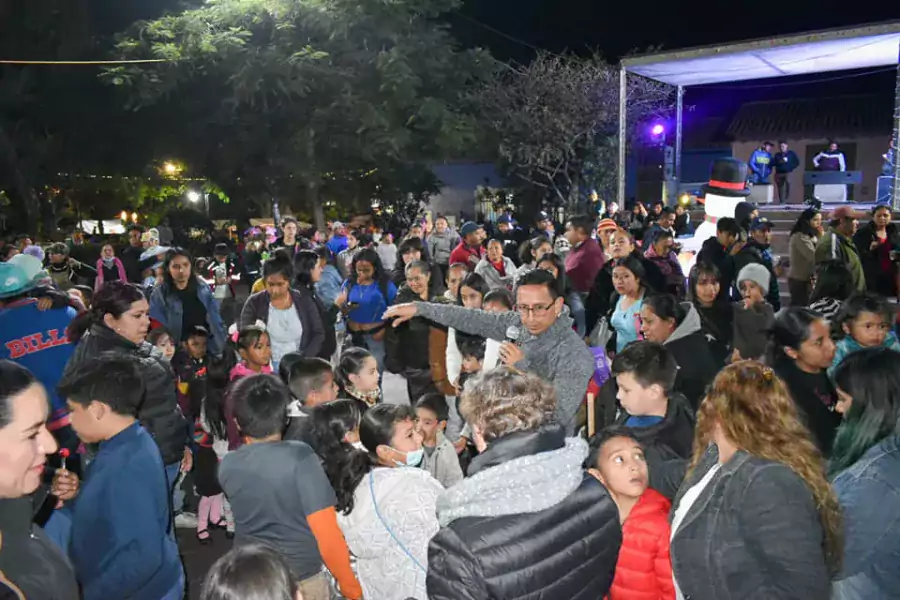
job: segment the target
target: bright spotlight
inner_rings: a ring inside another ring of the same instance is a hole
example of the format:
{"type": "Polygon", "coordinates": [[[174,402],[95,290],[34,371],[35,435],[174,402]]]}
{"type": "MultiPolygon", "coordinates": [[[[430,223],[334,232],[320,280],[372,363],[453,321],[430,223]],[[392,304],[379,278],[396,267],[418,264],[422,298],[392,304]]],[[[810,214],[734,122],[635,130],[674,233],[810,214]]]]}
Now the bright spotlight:
{"type": "Polygon", "coordinates": [[[659,136],[663,134],[665,128],[664,128],[663,124],[658,123],[652,126],[651,133],[655,136],[659,136]]]}
{"type": "Polygon", "coordinates": [[[178,167],[174,163],[170,162],[165,162],[163,168],[166,174],[173,175],[178,171],[178,167]]]}
{"type": "Polygon", "coordinates": [[[189,190],[186,194],[187,199],[191,202],[195,203],[199,201],[201,197],[199,192],[198,192],[194,190],[189,190]]]}

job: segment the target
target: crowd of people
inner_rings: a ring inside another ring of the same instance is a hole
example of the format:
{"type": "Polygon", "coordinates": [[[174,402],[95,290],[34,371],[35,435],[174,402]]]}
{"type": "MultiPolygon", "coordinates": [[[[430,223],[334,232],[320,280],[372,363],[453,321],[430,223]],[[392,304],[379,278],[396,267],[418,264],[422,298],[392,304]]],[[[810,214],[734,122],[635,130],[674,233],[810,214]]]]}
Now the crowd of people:
{"type": "Polygon", "coordinates": [[[538,213],[528,229],[504,214],[489,235],[480,223],[417,222],[400,236],[333,225],[321,234],[286,217],[276,240],[215,241],[209,261],[133,226],[124,247],[101,239],[96,263],[76,241],[43,247],[23,238],[0,253],[0,563],[0,590],[17,599],[182,600],[187,580],[174,529],[192,530],[199,544],[216,544],[210,530],[220,527],[234,544],[211,568],[200,592],[203,599],[331,600],[679,599],[877,600],[898,597],[900,571],[900,350],[891,298],[897,296],[899,242],[889,211],[876,209],[868,226],[846,207],[835,210],[826,226],[817,208],[802,213],[791,233],[789,262],[771,254],[771,223],[749,203],[740,204],[734,218],[722,218],[687,274],[678,258],[678,238],[692,229],[684,208],[608,206],[601,219],[573,215],[559,235],[548,213],[538,213]],[[406,381],[403,399],[383,393],[386,372],[406,381]],[[787,273],[791,303],[782,308],[778,278],[787,273]]]}

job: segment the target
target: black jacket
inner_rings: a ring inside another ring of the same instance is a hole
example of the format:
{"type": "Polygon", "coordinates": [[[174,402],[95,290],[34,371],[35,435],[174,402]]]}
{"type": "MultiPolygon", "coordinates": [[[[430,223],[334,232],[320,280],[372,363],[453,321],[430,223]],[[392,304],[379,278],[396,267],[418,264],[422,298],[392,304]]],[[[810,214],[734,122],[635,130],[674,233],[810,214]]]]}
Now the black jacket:
{"type": "Polygon", "coordinates": [[[775,372],[785,383],[802,419],[812,434],[813,440],[824,455],[829,457],[837,429],[841,422],[841,415],[831,409],[837,401],[837,393],[825,370],[818,374],[807,373],[798,368],[795,362],[782,354],[773,367],[775,372]]]}
{"type": "MultiPolygon", "coordinates": [[[[715,475],[688,511],[680,526],[674,530],[670,548],[673,575],[685,597],[694,600],[735,600],[739,599],[800,600],[826,599],[830,597],[831,585],[824,558],[822,527],[812,494],[804,481],[787,466],[738,451],[715,475]]],[[[712,445],[692,473],[683,482],[673,504],[673,514],[690,488],[699,482],[718,460],[718,450],[712,445]]]]}
{"type": "MultiPolygon", "coordinates": [[[[864,272],[866,284],[869,291],[884,296],[895,296],[897,292],[896,276],[898,272],[898,264],[892,261],[890,270],[882,269],[881,247],[872,251],[871,246],[876,239],[874,224],[871,222],[859,228],[852,241],[857,248],[864,272]]],[[[900,250],[900,231],[895,224],[889,223],[886,229],[887,238],[886,243],[891,250],[900,250]]]]}
{"type": "MultiPolygon", "coordinates": [[[[618,296],[615,291],[612,280],[612,273],[615,261],[610,260],[598,271],[591,289],[585,302],[586,327],[589,334],[592,331],[601,317],[609,317],[615,306],[618,296]]],[[[645,278],[644,283],[648,289],[648,293],[660,293],[666,290],[666,280],[658,266],[635,250],[631,255],[640,261],[645,271],[645,278]]]]}
{"type": "Polygon", "coordinates": [[[717,366],[717,370],[726,364],[730,358],[733,335],[734,306],[730,298],[722,301],[717,300],[711,307],[703,307],[696,300],[693,304],[697,311],[701,322],[701,330],[705,334],[709,344],[709,350],[717,366]]]}
{"type": "Polygon", "coordinates": [[[177,403],[175,376],[170,367],[164,360],[160,351],[147,341],[137,345],[120,336],[104,324],[95,324],[78,343],[65,369],[65,376],[77,370],[81,364],[106,352],[133,359],[138,362],[145,386],[145,397],[138,413],[139,420],[158,444],[165,466],[181,461],[184,450],[190,438],[187,423],[177,403]]]}
{"type": "Polygon", "coordinates": [[[46,499],[46,491],[42,490],[34,496],[11,499],[0,499],[0,599],[51,600],[77,600],[80,596],[73,569],[66,556],[46,535],[43,530],[32,522],[36,507],[35,498],[46,499]]]}
{"type": "Polygon", "coordinates": [[[340,309],[333,304],[327,307],[316,292],[314,286],[307,287],[299,285],[295,288],[302,296],[307,297],[316,307],[319,312],[324,332],[324,339],[317,356],[330,361],[336,350],[337,344],[335,326],[340,309]]]}
{"type": "MultiPolygon", "coordinates": [[[[385,368],[392,373],[403,373],[405,369],[430,370],[431,366],[429,342],[432,328],[441,326],[420,317],[416,317],[396,327],[387,327],[385,338],[385,368]]],[[[422,301],[420,297],[405,285],[399,289],[394,303],[399,304],[422,301]]],[[[429,302],[444,304],[446,300],[441,296],[430,297],[429,302]]]]}
{"type": "MultiPolygon", "coordinates": [[[[612,580],[621,540],[618,510],[602,485],[585,472],[580,486],[556,505],[537,512],[488,517],[462,517],[441,528],[429,544],[427,586],[429,600],[505,600],[522,599],[599,600],[607,593],[612,580]]],[[[557,426],[533,431],[514,433],[495,441],[470,464],[469,476],[490,473],[490,468],[517,458],[558,449],[565,445],[563,429],[557,426]]]]}
{"type": "Polygon", "coordinates": [[[700,251],[697,256],[696,262],[715,266],[719,270],[720,276],[720,289],[717,299],[722,301],[731,299],[731,289],[735,284],[736,271],[733,258],[714,236],[706,240],[703,244],[700,251]]]}
{"type": "Polygon", "coordinates": [[[724,363],[717,363],[711,351],[711,345],[706,334],[702,329],[702,323],[699,313],[693,305],[685,303],[688,308],[687,314],[675,330],[664,343],[675,359],[678,366],[674,390],[685,397],[695,412],[705,395],[707,386],[712,382],[724,363]]]}
{"type": "MultiPolygon", "coordinates": [[[[663,421],[655,425],[632,429],[650,461],[649,455],[654,455],[660,462],[691,457],[694,433],[695,417],[687,401],[681,394],[673,393],[668,399],[666,414],[663,421]]],[[[623,410],[616,421],[617,425],[624,425],[631,416],[623,410]]]]}
{"type": "MultiPolygon", "coordinates": [[[[429,292],[429,296],[439,296],[443,295],[447,288],[441,269],[435,264],[429,262],[430,271],[429,292]]],[[[405,266],[399,257],[398,262],[394,270],[390,273],[390,277],[398,289],[398,290],[406,284],[405,266]]],[[[425,260],[423,255],[423,261],[425,260]]]]}

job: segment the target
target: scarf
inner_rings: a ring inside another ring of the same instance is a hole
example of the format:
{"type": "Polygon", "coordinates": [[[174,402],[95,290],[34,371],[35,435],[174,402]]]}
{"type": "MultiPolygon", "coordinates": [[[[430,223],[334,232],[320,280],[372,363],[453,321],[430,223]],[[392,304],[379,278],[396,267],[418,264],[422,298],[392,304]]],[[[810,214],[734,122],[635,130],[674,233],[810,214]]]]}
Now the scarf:
{"type": "Polygon", "coordinates": [[[355,389],[352,385],[348,385],[345,390],[348,395],[352,398],[363,402],[366,406],[371,407],[375,405],[380,399],[381,393],[380,389],[376,388],[377,389],[367,392],[362,392],[355,389]]]}
{"type": "MultiPolygon", "coordinates": [[[[104,283],[104,268],[106,266],[106,262],[103,258],[99,258],[96,264],[97,270],[97,276],[95,280],[95,284],[94,291],[97,292],[104,283]]],[[[127,282],[128,280],[123,263],[121,261],[118,257],[114,257],[110,262],[110,266],[115,266],[118,273],[118,280],[120,281],[127,282]]]]}

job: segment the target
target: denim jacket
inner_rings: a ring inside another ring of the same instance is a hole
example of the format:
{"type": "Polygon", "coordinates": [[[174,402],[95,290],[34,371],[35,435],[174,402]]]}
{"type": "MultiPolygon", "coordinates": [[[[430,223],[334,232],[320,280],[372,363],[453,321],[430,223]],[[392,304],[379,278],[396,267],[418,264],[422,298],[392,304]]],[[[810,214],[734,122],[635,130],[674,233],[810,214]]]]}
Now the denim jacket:
{"type": "Polygon", "coordinates": [[[900,574],[897,563],[900,552],[900,434],[885,439],[871,448],[855,463],[834,478],[833,485],[844,515],[845,546],[842,571],[833,584],[832,600],[886,600],[897,597],[900,592],[900,574]]]}
{"type": "MultiPolygon", "coordinates": [[[[167,284],[163,284],[154,288],[150,298],[150,317],[162,324],[176,341],[181,339],[182,329],[183,307],[179,298],[173,294],[167,293],[169,289],[167,284]]],[[[219,312],[219,307],[214,298],[209,285],[198,279],[196,283],[197,296],[207,310],[207,322],[210,332],[208,347],[210,354],[220,355],[225,347],[226,330],[219,312]]]]}
{"type": "MultiPolygon", "coordinates": [[[[828,599],[830,583],[824,556],[822,527],[812,494],[804,481],[787,466],[738,451],[715,475],[691,507],[677,530],[673,532],[670,549],[673,574],[686,600],[742,600],[753,598],[772,600],[811,600],[828,599]]],[[[699,482],[718,460],[718,449],[712,444],[695,469],[684,481],[673,503],[673,514],[690,488],[699,482]]]]}

